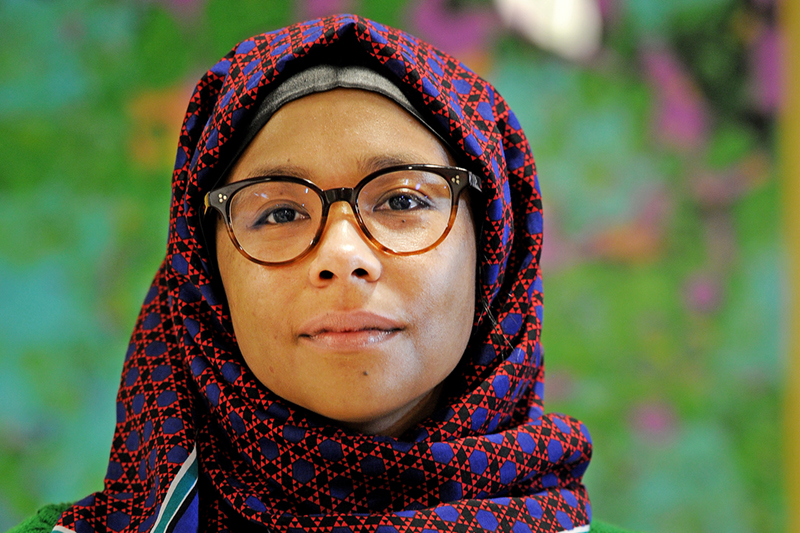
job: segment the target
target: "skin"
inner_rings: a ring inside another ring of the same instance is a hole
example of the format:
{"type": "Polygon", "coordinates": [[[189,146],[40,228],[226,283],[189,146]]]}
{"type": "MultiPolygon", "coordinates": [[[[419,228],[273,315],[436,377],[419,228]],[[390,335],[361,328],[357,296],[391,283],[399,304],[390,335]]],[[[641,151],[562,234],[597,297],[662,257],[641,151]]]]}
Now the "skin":
{"type": "MultiPolygon", "coordinates": [[[[399,257],[378,250],[362,235],[349,205],[341,201],[332,205],[322,239],[309,255],[286,266],[262,266],[250,261],[235,249],[222,224],[218,224],[216,238],[217,258],[238,344],[245,361],[260,382],[280,397],[362,433],[397,436],[429,415],[435,407],[444,380],[458,364],[469,339],[474,312],[476,256],[475,234],[468,204],[462,196],[453,229],[441,245],[423,254],[399,257]]],[[[443,144],[412,116],[388,98],[364,90],[338,89],[304,97],[284,105],[267,123],[235,164],[228,182],[269,174],[293,175],[313,181],[322,188],[353,187],[370,172],[397,163],[453,164],[443,144]]]]}

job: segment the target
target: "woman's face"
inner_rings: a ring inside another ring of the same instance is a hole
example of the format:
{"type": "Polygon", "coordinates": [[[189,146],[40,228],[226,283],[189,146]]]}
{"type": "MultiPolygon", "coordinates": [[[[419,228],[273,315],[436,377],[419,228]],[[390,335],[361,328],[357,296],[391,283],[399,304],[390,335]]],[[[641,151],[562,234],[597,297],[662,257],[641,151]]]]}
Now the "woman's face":
{"type": "MultiPolygon", "coordinates": [[[[216,227],[217,258],[239,348],[249,368],[266,387],[286,400],[368,434],[397,435],[431,413],[443,381],[457,365],[469,340],[474,311],[476,252],[475,236],[468,203],[462,198],[451,234],[437,247],[423,254],[399,257],[377,250],[363,235],[347,202],[332,204],[324,232],[318,245],[304,258],[285,266],[262,266],[248,260],[235,249],[222,223],[216,227]]],[[[375,93],[350,89],[338,89],[307,96],[284,105],[265,125],[234,166],[229,183],[267,174],[292,175],[310,180],[323,189],[355,186],[364,176],[383,167],[405,163],[453,164],[445,148],[423,125],[395,103],[375,93]]]]}

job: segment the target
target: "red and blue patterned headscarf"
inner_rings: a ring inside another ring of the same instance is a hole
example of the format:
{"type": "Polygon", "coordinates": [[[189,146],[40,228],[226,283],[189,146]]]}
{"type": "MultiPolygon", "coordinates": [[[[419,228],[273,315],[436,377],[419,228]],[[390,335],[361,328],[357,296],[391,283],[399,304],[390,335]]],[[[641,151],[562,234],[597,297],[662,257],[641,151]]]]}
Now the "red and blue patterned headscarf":
{"type": "Polygon", "coordinates": [[[573,418],[542,413],[544,374],[541,345],[542,287],[539,263],[542,240],[542,210],[534,160],[518,120],[495,89],[454,58],[405,33],[356,16],[342,15],[298,24],[243,41],[201,78],[190,100],[181,132],[174,173],[167,255],[144,302],[126,357],[117,400],[117,422],[104,489],[78,502],[62,515],[55,530],[76,532],[257,531],[325,531],[330,533],[456,531],[587,532],[591,511],[581,478],[590,460],[591,444],[586,428],[573,418]],[[445,405],[400,438],[365,435],[338,427],[279,398],[264,387],[246,367],[236,345],[231,320],[210,251],[201,235],[203,196],[218,180],[235,152],[236,142],[263,98],[294,69],[344,49],[395,82],[451,148],[458,161],[483,177],[483,197],[475,211],[480,220],[476,316],[470,343],[461,363],[448,379],[445,405]]]}

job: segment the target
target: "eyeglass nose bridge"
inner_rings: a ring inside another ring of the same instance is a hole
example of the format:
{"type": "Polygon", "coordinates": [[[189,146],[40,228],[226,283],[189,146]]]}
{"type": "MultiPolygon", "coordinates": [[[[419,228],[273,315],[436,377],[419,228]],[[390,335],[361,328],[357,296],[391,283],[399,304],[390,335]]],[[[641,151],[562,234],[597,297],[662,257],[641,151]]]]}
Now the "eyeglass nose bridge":
{"type": "Polygon", "coordinates": [[[356,225],[360,233],[374,246],[380,250],[396,253],[386,246],[377,240],[363,222],[357,203],[358,195],[361,189],[360,187],[352,188],[342,187],[319,191],[319,195],[322,201],[322,215],[318,232],[307,250],[301,255],[305,255],[318,245],[327,224],[328,215],[330,207],[335,203],[341,201],[345,202],[349,204],[355,218],[356,225]]]}
{"type": "Polygon", "coordinates": [[[354,188],[342,187],[323,190],[320,194],[323,205],[322,218],[319,231],[322,232],[326,223],[330,207],[335,203],[341,201],[348,203],[350,206],[357,223],[361,230],[370,238],[369,231],[365,228],[361,219],[357,203],[358,190],[354,188]]]}
{"type": "Polygon", "coordinates": [[[350,206],[360,231],[371,241],[375,242],[367,228],[363,224],[357,204],[358,188],[339,187],[320,191],[320,195],[323,204],[322,213],[322,218],[320,222],[319,232],[311,247],[315,247],[326,225],[330,207],[335,203],[341,201],[348,203],[350,206]]]}
{"type": "Polygon", "coordinates": [[[340,188],[333,188],[322,191],[322,196],[326,211],[334,202],[343,201],[349,203],[355,214],[357,209],[356,200],[357,194],[355,188],[342,187],[340,188]]]}

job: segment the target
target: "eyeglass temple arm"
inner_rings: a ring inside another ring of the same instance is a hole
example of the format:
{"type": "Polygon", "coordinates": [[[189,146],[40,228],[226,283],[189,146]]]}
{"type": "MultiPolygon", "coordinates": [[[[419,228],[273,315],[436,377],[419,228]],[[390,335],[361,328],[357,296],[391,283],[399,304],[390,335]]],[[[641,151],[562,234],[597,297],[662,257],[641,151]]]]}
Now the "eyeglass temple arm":
{"type": "Polygon", "coordinates": [[[482,192],[482,182],[480,178],[475,174],[469,171],[468,172],[469,185],[476,189],[480,192],[482,192]]]}
{"type": "Polygon", "coordinates": [[[209,207],[210,209],[209,200],[209,194],[211,193],[206,193],[206,195],[204,195],[204,210],[203,214],[204,216],[207,214],[209,207]]]}

